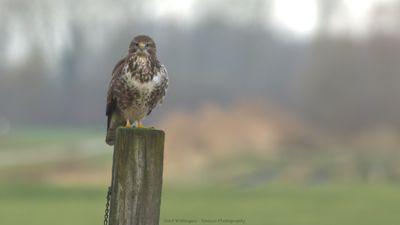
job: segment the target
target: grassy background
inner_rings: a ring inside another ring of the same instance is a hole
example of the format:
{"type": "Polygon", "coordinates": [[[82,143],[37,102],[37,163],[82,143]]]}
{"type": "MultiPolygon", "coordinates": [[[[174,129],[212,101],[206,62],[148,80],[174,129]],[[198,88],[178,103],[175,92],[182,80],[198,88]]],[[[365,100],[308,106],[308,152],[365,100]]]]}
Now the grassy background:
{"type": "MultiPolygon", "coordinates": [[[[383,186],[362,186],[346,185],[310,187],[304,186],[270,186],[249,190],[242,190],[230,187],[208,187],[204,186],[188,187],[174,187],[170,185],[164,188],[163,194],[160,224],[223,224],[216,222],[203,223],[202,219],[212,220],[219,219],[245,219],[245,224],[260,225],[270,224],[283,225],[322,225],[353,225],[357,224],[368,225],[385,224],[390,225],[400,221],[398,205],[400,201],[400,192],[397,187],[383,186]],[[172,220],[177,220],[182,222],[170,222],[172,220]]],[[[25,184],[18,185],[3,185],[0,189],[0,208],[2,224],[13,225],[27,224],[36,225],[58,224],[93,225],[102,224],[105,200],[105,188],[93,187],[71,187],[41,186],[25,184]]]]}
{"type": "MultiPolygon", "coordinates": [[[[195,182],[184,182],[165,177],[163,192],[160,224],[242,224],[240,223],[212,222],[219,219],[241,219],[250,225],[378,225],[394,225],[400,221],[400,215],[398,207],[400,203],[400,188],[395,180],[381,179],[387,173],[371,173],[373,179],[354,179],[358,172],[349,177],[339,165],[354,165],[342,154],[329,152],[329,154],[314,152],[297,157],[289,152],[277,156],[240,154],[218,158],[207,167],[200,179],[195,182]]],[[[34,225],[62,225],[66,224],[83,225],[95,225],[103,223],[106,190],[110,179],[112,151],[103,144],[103,133],[96,130],[44,129],[40,131],[27,129],[22,132],[16,132],[5,138],[0,139],[0,224],[11,225],[29,224],[34,225]]],[[[370,160],[361,167],[370,168],[382,168],[376,161],[370,160]]],[[[372,159],[379,158],[372,155],[372,159]]]]}

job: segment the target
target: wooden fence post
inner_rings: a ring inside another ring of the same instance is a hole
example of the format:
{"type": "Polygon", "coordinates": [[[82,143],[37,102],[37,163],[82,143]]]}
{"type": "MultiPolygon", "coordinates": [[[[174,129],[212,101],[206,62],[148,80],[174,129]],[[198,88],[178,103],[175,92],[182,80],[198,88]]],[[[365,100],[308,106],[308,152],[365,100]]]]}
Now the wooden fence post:
{"type": "Polygon", "coordinates": [[[160,130],[148,129],[119,128],[117,131],[113,160],[112,185],[109,225],[159,225],[162,183],[164,140],[164,132],[160,130]]]}

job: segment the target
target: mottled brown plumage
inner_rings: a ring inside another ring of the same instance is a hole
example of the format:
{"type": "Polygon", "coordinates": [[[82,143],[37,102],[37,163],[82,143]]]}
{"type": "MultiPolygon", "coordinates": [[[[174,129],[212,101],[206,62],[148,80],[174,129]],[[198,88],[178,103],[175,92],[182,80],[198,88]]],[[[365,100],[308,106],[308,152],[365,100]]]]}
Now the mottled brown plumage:
{"type": "Polygon", "coordinates": [[[143,35],[134,37],[129,47],[128,55],[119,61],[114,68],[111,79],[107,96],[107,107],[106,111],[107,119],[107,130],[106,143],[110,145],[114,145],[115,133],[116,128],[120,126],[130,126],[130,122],[137,122],[137,127],[142,127],[141,119],[150,114],[157,104],[162,102],[168,86],[168,80],[166,68],[158,60],[156,54],[156,46],[153,40],[149,36],[143,35]]]}

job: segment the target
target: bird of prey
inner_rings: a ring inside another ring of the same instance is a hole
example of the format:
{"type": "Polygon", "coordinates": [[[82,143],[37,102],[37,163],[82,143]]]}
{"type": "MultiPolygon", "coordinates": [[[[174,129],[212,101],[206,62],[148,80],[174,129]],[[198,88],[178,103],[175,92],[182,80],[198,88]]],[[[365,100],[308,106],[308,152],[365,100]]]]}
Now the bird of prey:
{"type": "Polygon", "coordinates": [[[114,145],[116,129],[121,126],[132,127],[131,123],[136,122],[136,128],[143,128],[142,119],[151,113],[158,103],[162,103],[164,97],[168,86],[168,80],[167,71],[164,65],[159,62],[156,55],[156,46],[154,41],[149,36],[143,35],[135,36],[130,44],[127,56],[120,60],[113,69],[112,76],[109,86],[107,97],[106,115],[107,117],[107,128],[106,143],[110,145],[114,145]]]}

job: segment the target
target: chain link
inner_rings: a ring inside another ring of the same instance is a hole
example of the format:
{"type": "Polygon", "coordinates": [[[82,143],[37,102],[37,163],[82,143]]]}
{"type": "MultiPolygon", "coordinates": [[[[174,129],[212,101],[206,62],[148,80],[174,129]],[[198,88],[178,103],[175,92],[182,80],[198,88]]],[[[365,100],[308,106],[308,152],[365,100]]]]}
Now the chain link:
{"type": "Polygon", "coordinates": [[[104,225],[108,225],[109,223],[109,215],[110,207],[111,191],[111,185],[110,187],[109,185],[108,190],[106,198],[106,204],[105,208],[104,221],[104,225]]]}

